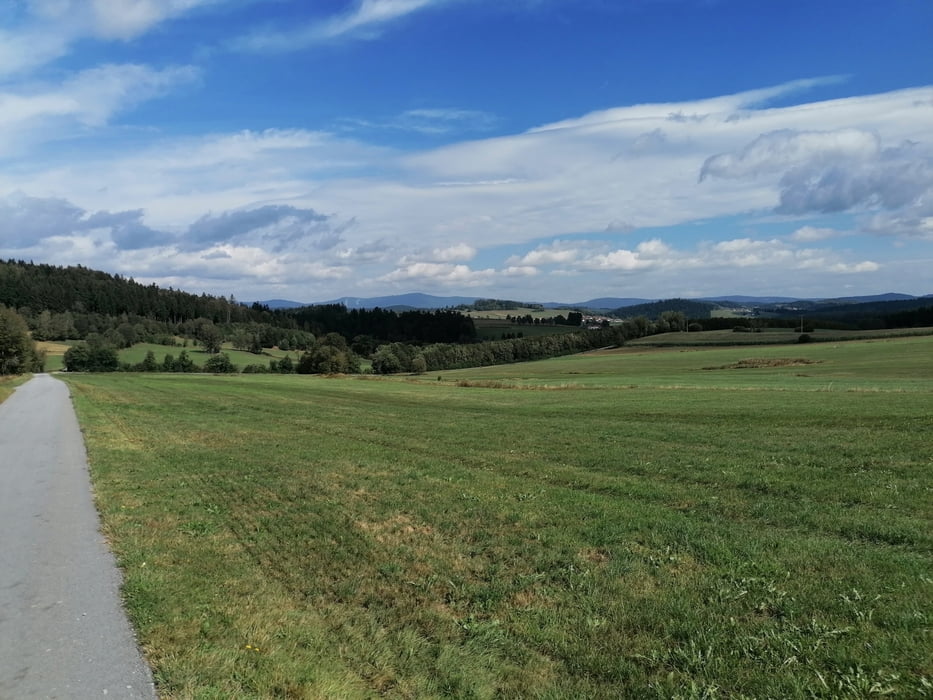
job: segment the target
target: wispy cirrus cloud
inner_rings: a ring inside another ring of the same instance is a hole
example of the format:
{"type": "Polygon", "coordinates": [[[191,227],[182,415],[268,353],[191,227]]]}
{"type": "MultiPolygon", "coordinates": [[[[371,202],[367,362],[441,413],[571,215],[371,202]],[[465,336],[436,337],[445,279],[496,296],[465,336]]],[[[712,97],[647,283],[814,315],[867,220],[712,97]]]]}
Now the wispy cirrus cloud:
{"type": "Polygon", "coordinates": [[[296,28],[288,29],[267,28],[236,39],[230,44],[234,49],[257,52],[284,52],[303,49],[313,45],[340,39],[372,39],[378,37],[388,25],[416,12],[446,4],[452,0],[359,0],[354,9],[347,13],[317,20],[296,28]]]}
{"type": "Polygon", "coordinates": [[[162,22],[182,15],[199,7],[222,3],[230,0],[27,0],[14,6],[8,27],[0,28],[0,77],[26,73],[68,54],[75,42],[87,38],[109,41],[128,41],[145,33],[162,22]]]}
{"type": "Polygon", "coordinates": [[[483,132],[492,129],[497,122],[496,117],[490,113],[478,110],[451,108],[420,108],[406,111],[396,116],[380,120],[353,118],[345,118],[340,121],[340,128],[347,131],[386,130],[417,133],[427,135],[445,135],[454,133],[483,132]]]}
{"type": "Polygon", "coordinates": [[[190,66],[176,66],[159,70],[144,65],[128,64],[106,64],[78,72],[57,85],[33,84],[25,83],[13,88],[0,88],[0,157],[38,143],[66,138],[75,131],[104,126],[116,115],[144,101],[161,96],[181,85],[199,80],[200,71],[190,66]]]}

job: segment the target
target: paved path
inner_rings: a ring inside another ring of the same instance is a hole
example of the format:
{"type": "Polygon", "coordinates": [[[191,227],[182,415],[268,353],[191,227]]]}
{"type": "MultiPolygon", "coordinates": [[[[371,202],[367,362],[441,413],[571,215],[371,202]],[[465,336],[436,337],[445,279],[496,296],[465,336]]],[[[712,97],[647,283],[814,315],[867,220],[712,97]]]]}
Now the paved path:
{"type": "Polygon", "coordinates": [[[98,529],[99,523],[92,499],[83,441],[65,384],[47,375],[37,375],[0,405],[0,700],[39,698],[91,699],[96,698],[156,698],[149,669],[142,661],[119,599],[120,575],[98,529]]]}

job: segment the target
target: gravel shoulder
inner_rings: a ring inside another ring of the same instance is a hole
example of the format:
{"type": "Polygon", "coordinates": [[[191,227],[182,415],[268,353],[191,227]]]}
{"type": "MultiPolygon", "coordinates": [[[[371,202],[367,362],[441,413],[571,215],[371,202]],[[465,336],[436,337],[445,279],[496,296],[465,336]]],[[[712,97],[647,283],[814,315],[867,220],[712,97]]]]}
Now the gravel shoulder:
{"type": "Polygon", "coordinates": [[[0,405],[0,698],[156,698],[150,670],[143,660],[120,601],[120,574],[99,530],[99,517],[94,507],[84,445],[66,385],[48,375],[37,375],[0,405]]]}

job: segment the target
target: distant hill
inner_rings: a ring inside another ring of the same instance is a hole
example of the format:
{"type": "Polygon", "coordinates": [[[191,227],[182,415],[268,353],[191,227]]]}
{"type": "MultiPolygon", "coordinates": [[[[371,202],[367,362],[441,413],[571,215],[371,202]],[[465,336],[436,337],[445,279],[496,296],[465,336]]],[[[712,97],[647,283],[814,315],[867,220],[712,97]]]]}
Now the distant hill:
{"type": "Polygon", "coordinates": [[[771,296],[762,297],[738,295],[732,295],[728,296],[706,297],[697,299],[697,301],[720,302],[730,302],[738,304],[749,305],[788,303],[800,301],[799,298],[771,296]]]}
{"type": "Polygon", "coordinates": [[[613,312],[619,317],[628,318],[643,316],[650,319],[657,319],[664,311],[676,311],[684,313],[689,319],[710,318],[711,311],[721,307],[716,303],[683,299],[669,299],[619,308],[613,312]]]}
{"type": "Polygon", "coordinates": [[[345,297],[325,302],[317,302],[323,304],[342,304],[349,309],[357,308],[361,309],[382,308],[439,309],[474,303],[478,297],[441,297],[420,293],[409,293],[405,294],[367,298],[345,297]]]}
{"type": "MultiPolygon", "coordinates": [[[[286,309],[299,308],[308,305],[304,303],[289,300],[277,299],[272,299],[256,302],[261,305],[266,306],[271,309],[286,309]]],[[[251,303],[244,302],[246,305],[250,305],[251,303]]]]}
{"type": "Polygon", "coordinates": [[[615,309],[641,304],[649,303],[655,300],[643,298],[612,298],[604,297],[581,302],[570,303],[552,302],[547,302],[542,304],[543,308],[553,309],[574,308],[605,311],[611,311],[615,309]]]}
{"type": "Polygon", "coordinates": [[[880,316],[933,306],[933,298],[927,297],[910,297],[881,301],[866,301],[854,303],[834,303],[828,300],[807,310],[807,314],[811,316],[841,318],[875,316],[880,316]]]}

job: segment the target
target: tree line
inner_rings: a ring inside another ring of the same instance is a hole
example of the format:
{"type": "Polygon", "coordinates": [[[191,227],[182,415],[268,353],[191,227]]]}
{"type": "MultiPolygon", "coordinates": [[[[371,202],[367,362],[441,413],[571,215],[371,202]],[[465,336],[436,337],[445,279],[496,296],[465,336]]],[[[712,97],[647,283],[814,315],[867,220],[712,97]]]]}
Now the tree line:
{"type": "Polygon", "coordinates": [[[248,306],[237,302],[234,297],[200,295],[138,283],[132,279],[75,266],[65,267],[10,260],[0,262],[0,303],[16,310],[26,321],[35,340],[87,340],[102,336],[107,343],[117,348],[128,347],[138,342],[170,344],[175,336],[195,338],[207,324],[219,329],[222,339],[242,349],[277,346],[292,349],[305,349],[309,344],[309,337],[337,333],[371,352],[379,342],[472,342],[477,336],[472,319],[452,310],[418,311],[397,311],[386,309],[349,309],[337,304],[273,310],[256,302],[248,306]]]}

